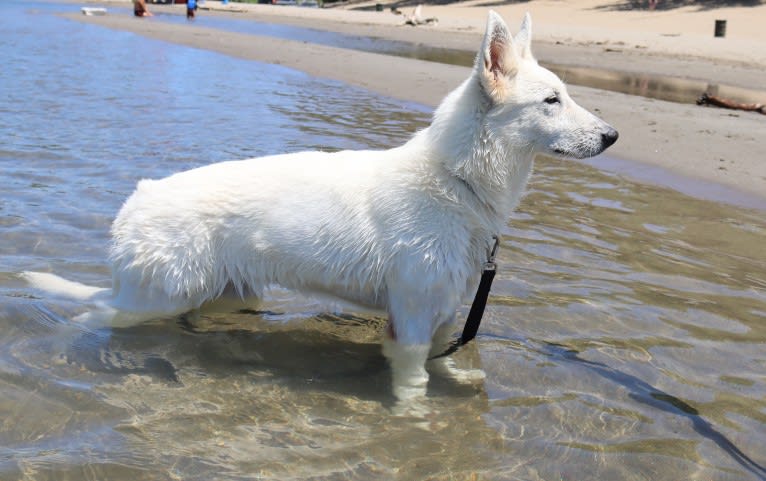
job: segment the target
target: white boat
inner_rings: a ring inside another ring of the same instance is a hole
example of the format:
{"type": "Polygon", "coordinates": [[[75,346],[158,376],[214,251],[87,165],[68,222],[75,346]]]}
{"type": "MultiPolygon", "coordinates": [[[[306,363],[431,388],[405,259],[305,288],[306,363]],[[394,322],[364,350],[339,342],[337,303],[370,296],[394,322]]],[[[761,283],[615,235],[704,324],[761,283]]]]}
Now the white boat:
{"type": "Polygon", "coordinates": [[[100,15],[104,15],[107,13],[107,9],[102,7],[82,7],[81,10],[84,15],[89,16],[100,15]]]}

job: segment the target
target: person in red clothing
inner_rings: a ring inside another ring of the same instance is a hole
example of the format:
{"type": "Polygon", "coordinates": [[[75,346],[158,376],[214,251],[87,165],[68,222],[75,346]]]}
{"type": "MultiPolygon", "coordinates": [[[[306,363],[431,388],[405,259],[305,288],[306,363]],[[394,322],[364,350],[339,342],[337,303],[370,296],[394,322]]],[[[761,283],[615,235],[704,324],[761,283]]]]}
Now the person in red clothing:
{"type": "Polygon", "coordinates": [[[133,0],[134,10],[134,15],[137,17],[148,17],[153,15],[149,12],[146,6],[145,0],[133,0]]]}

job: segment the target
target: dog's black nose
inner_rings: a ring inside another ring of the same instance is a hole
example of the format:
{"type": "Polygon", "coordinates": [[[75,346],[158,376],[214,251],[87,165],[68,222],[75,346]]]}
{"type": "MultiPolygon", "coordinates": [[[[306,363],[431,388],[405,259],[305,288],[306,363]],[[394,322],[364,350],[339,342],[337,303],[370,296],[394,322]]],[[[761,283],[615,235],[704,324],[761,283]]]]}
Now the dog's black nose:
{"type": "Polygon", "coordinates": [[[608,148],[616,142],[619,136],[619,132],[610,127],[605,133],[602,133],[602,144],[604,149],[608,148]]]}

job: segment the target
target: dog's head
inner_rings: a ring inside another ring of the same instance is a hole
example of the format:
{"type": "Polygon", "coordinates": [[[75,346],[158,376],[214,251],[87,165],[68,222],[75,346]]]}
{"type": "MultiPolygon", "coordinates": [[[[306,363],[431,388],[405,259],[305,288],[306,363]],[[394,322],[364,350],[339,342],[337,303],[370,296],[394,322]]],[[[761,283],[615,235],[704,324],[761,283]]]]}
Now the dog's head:
{"type": "Polygon", "coordinates": [[[490,107],[486,119],[486,127],[494,138],[505,141],[518,148],[527,148],[531,151],[572,158],[585,158],[599,154],[614,143],[619,135],[616,130],[575,103],[569,95],[563,82],[553,73],[538,65],[531,52],[531,17],[527,14],[517,35],[513,37],[502,18],[494,12],[490,11],[483,45],[476,58],[475,73],[478,77],[483,91],[489,99],[490,107]]]}

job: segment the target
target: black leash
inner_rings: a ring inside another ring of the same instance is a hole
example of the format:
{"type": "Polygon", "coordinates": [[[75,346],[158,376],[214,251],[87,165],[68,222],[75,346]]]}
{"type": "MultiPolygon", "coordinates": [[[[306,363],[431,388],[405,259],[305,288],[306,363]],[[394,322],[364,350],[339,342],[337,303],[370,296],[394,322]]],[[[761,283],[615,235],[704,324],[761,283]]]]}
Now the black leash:
{"type": "Polygon", "coordinates": [[[478,289],[468,315],[464,328],[460,337],[451,343],[449,347],[442,353],[428,358],[430,360],[448,356],[454,353],[461,347],[474,339],[478,331],[488,298],[492,282],[496,273],[496,267],[495,258],[499,244],[499,238],[493,235],[494,243],[488,256],[488,260],[484,265],[478,289]]]}

